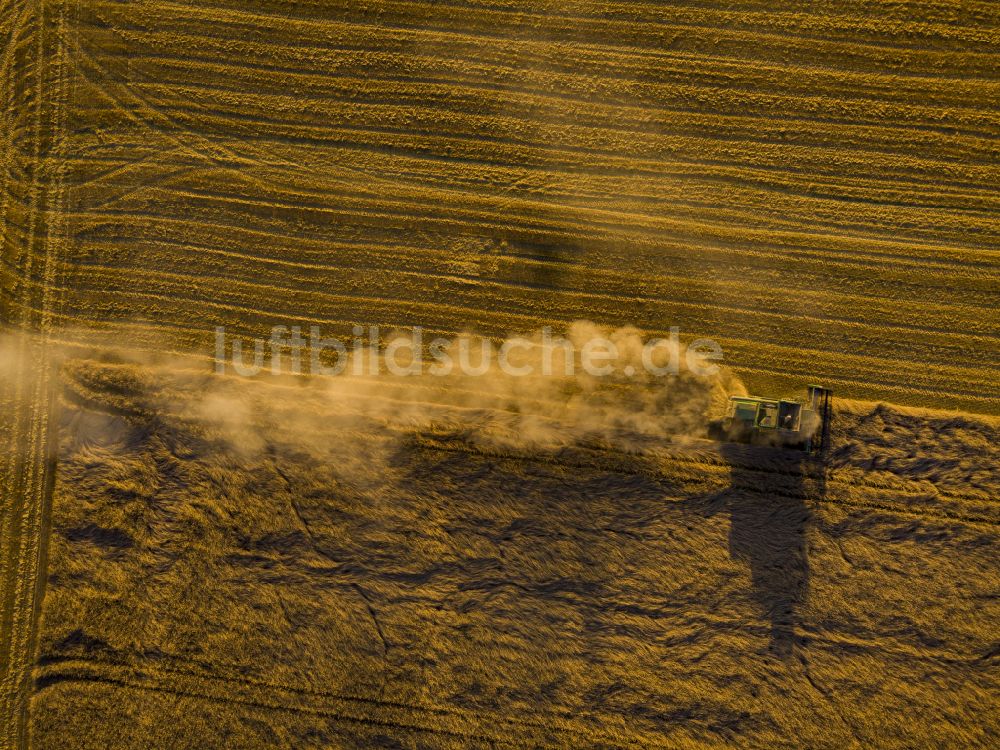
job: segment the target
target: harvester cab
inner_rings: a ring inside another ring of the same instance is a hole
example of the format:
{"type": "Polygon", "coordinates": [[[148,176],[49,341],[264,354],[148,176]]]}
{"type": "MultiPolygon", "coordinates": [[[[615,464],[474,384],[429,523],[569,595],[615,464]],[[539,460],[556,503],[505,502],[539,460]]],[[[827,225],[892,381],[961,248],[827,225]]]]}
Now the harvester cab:
{"type": "Polygon", "coordinates": [[[821,454],[825,452],[829,443],[829,435],[832,407],[832,391],[821,386],[809,385],[805,401],[794,399],[774,399],[751,396],[734,396],[730,398],[725,417],[709,424],[709,436],[717,440],[775,446],[804,451],[811,454],[821,454]]]}

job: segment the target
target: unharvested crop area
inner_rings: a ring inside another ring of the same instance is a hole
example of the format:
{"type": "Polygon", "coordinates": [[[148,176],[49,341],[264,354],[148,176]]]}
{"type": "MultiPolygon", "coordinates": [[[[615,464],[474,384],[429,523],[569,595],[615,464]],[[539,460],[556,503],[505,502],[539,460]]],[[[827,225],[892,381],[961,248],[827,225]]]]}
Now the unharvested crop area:
{"type": "Polygon", "coordinates": [[[0,488],[0,747],[349,746],[990,746],[997,729],[997,418],[1000,414],[1000,75],[1000,5],[972,0],[668,0],[654,3],[577,0],[208,0],[0,0],[0,325],[31,335],[0,337],[0,488]],[[815,380],[839,394],[831,466],[693,441],[621,441],[613,434],[542,445],[496,439],[448,410],[405,426],[362,404],[295,431],[303,403],[226,411],[276,384],[205,385],[241,394],[191,414],[197,388],[148,354],[208,358],[216,325],[239,337],[267,336],[273,325],[319,325],[329,337],[366,325],[501,337],[580,320],[716,339],[733,371],[753,393],[788,394],[815,380]]]}
{"type": "Polygon", "coordinates": [[[824,469],[769,449],[665,442],[626,452],[607,440],[531,450],[494,439],[466,414],[441,412],[432,421],[400,424],[366,408],[366,397],[333,402],[320,390],[164,374],[130,365],[83,362],[67,368],[33,728],[38,747],[69,748],[83,735],[92,746],[275,747],[775,747],[987,747],[1000,728],[995,705],[998,689],[997,525],[999,521],[997,421],[909,411],[840,401],[829,465],[824,469]]]}

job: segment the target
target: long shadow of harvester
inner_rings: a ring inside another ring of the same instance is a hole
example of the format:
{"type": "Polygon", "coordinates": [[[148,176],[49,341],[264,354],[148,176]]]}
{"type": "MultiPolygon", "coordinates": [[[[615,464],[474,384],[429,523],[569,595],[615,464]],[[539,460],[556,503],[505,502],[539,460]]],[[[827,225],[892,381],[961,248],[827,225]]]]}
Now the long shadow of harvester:
{"type": "Polygon", "coordinates": [[[792,655],[796,641],[796,634],[809,593],[809,567],[807,533],[812,521],[809,501],[821,500],[825,494],[825,473],[821,456],[810,456],[804,453],[730,443],[724,443],[719,450],[730,466],[730,486],[710,498],[708,512],[728,512],[730,517],[729,548],[731,557],[749,565],[752,585],[752,597],[770,623],[770,650],[781,657],[792,655]]]}

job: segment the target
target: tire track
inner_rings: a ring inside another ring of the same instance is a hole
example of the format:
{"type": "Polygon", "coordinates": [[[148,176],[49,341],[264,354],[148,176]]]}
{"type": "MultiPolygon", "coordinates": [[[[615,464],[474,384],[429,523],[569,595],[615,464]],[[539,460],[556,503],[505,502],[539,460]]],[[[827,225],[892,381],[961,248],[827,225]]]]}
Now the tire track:
{"type": "Polygon", "coordinates": [[[19,330],[15,373],[4,412],[9,419],[10,459],[6,465],[3,480],[5,498],[2,546],[2,615],[0,621],[3,679],[0,698],[0,748],[26,747],[28,705],[36,646],[36,630],[43,595],[49,512],[55,469],[55,421],[57,382],[51,357],[51,338],[59,301],[60,271],[56,260],[64,253],[65,231],[62,214],[65,203],[64,165],[59,160],[66,155],[65,116],[70,89],[66,71],[65,48],[58,43],[59,32],[66,23],[67,3],[38,3],[33,12],[35,47],[34,130],[28,227],[24,279],[32,278],[36,244],[40,244],[40,284],[37,307],[32,303],[33,285],[23,283],[21,303],[8,324],[19,330]],[[48,26],[57,29],[56,39],[47,34],[48,26]]]}
{"type": "Polygon", "coordinates": [[[187,697],[268,710],[277,710],[311,714],[336,720],[422,733],[446,735],[468,741],[472,740],[519,748],[525,739],[544,746],[559,736],[589,743],[600,737],[606,742],[612,738],[616,746],[640,747],[648,747],[640,737],[622,738],[618,733],[607,735],[597,730],[585,731],[574,728],[568,720],[558,720],[555,727],[499,715],[487,715],[348,696],[269,684],[248,679],[235,680],[201,674],[191,671],[159,667],[166,675],[162,676],[150,669],[135,670],[108,662],[87,659],[42,670],[40,696],[51,686],[63,682],[97,682],[129,689],[159,691],[187,697]],[[511,730],[517,732],[520,742],[509,739],[511,730]]]}

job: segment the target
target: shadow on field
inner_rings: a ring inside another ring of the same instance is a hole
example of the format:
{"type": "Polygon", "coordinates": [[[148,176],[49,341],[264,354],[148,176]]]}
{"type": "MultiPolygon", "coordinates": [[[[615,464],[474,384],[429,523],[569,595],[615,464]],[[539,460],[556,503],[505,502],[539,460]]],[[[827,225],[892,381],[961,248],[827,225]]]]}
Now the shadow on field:
{"type": "Polygon", "coordinates": [[[825,493],[825,474],[822,464],[802,454],[777,454],[772,450],[724,443],[719,450],[730,465],[730,486],[712,498],[712,512],[726,511],[730,518],[729,549],[731,557],[749,566],[752,585],[752,597],[770,623],[770,650],[781,657],[792,654],[801,610],[807,601],[810,575],[807,540],[807,532],[812,519],[806,498],[821,499],[825,493]]]}

